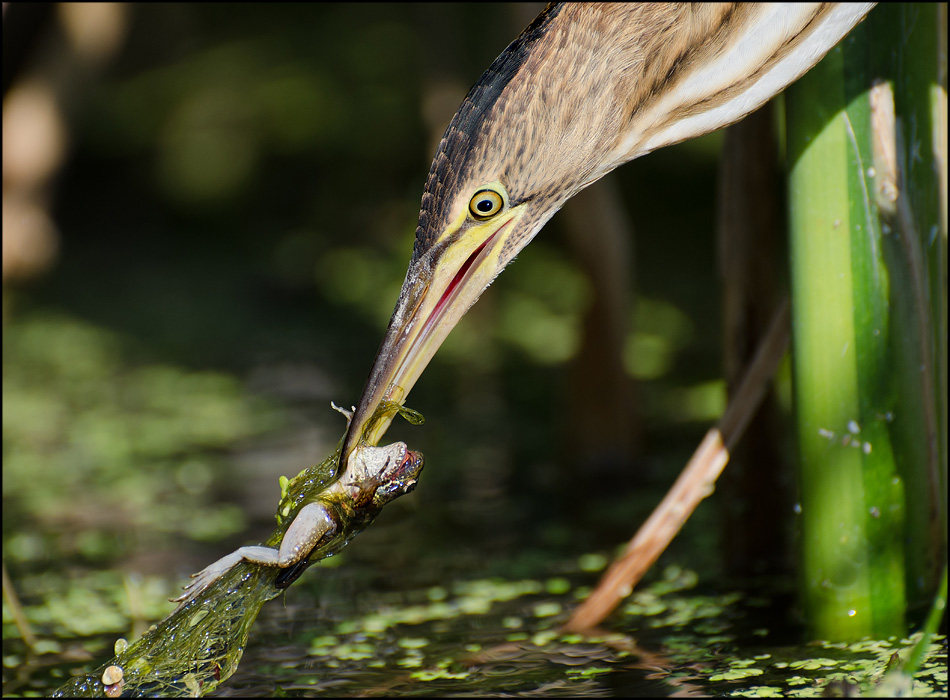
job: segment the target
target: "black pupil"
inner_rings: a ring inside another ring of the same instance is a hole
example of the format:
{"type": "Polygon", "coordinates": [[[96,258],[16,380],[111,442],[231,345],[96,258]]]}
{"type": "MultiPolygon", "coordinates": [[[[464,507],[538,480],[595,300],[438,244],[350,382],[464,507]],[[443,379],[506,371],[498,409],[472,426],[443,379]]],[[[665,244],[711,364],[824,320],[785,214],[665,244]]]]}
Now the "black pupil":
{"type": "Polygon", "coordinates": [[[486,198],[479,201],[476,205],[476,207],[480,213],[489,213],[493,208],[493,202],[489,199],[486,198]]]}

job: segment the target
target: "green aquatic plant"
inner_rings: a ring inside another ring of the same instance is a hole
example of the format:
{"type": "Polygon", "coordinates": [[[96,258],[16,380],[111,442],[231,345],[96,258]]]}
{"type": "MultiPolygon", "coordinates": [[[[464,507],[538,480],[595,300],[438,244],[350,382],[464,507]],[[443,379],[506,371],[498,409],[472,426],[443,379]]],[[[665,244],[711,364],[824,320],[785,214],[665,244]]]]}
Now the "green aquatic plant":
{"type": "MultiPolygon", "coordinates": [[[[386,503],[413,490],[423,466],[423,458],[400,443],[381,448],[363,443],[348,460],[346,470],[339,469],[342,440],[334,452],[319,464],[303,470],[292,480],[281,478],[281,499],[277,509],[277,528],[262,546],[242,548],[199,572],[173,612],[130,646],[121,639],[116,645],[116,657],[91,673],[73,678],[55,692],[54,697],[135,696],[202,696],[234,674],[245,648],[250,630],[263,604],[280,594],[312,563],[336,554],[374,519],[386,503]],[[300,525],[308,513],[319,512],[319,530],[305,532],[300,525]],[[283,561],[284,550],[299,552],[291,560],[283,561]]],[[[421,414],[385,404],[379,411],[399,410],[412,422],[421,421],[421,414]]]]}

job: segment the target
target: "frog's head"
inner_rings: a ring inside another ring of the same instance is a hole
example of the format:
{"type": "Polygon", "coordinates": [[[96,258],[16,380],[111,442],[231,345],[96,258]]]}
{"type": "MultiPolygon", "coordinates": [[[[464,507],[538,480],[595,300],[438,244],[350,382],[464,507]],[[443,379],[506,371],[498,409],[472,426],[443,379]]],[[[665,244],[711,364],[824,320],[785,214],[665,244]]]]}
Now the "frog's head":
{"type": "Polygon", "coordinates": [[[392,444],[380,447],[365,445],[358,448],[351,454],[347,464],[347,470],[344,477],[348,482],[360,484],[372,481],[379,481],[389,478],[389,474],[399,465],[403,462],[408,452],[406,444],[402,442],[397,442],[392,444]]]}
{"type": "Polygon", "coordinates": [[[423,458],[421,454],[409,450],[404,442],[398,442],[382,447],[362,446],[353,451],[348,461],[348,469],[342,480],[355,491],[350,495],[360,504],[372,503],[375,507],[380,507],[397,497],[413,490],[423,466],[423,458]]]}
{"type": "Polygon", "coordinates": [[[418,478],[424,466],[424,459],[423,454],[406,449],[400,460],[391,462],[380,476],[379,482],[374,497],[374,504],[380,507],[392,500],[413,490],[418,482],[418,478]]]}

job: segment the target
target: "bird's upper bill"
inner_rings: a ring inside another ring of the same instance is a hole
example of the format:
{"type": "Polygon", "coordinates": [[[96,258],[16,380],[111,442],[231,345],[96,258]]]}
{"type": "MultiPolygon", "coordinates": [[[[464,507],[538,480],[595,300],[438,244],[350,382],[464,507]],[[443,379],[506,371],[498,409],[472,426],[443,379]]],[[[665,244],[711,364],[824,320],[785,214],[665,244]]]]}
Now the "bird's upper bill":
{"type": "Polygon", "coordinates": [[[531,216],[525,217],[531,202],[510,206],[505,188],[497,182],[487,184],[472,197],[470,204],[443,231],[436,233],[434,244],[410,265],[395,309],[348,431],[342,454],[344,459],[359,443],[376,445],[388,427],[396,412],[396,407],[385,402],[400,405],[448,334],[494,278],[526,243],[524,225],[536,229],[531,216]],[[487,215],[475,214],[481,210],[487,215]]]}

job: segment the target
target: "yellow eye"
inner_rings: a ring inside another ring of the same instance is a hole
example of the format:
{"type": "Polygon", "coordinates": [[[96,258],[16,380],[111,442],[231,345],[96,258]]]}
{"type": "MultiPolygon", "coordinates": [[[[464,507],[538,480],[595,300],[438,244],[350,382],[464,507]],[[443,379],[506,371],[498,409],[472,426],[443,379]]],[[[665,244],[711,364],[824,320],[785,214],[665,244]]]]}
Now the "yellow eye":
{"type": "Polygon", "coordinates": [[[481,189],[471,199],[469,207],[471,215],[476,219],[483,220],[492,217],[501,211],[504,205],[504,201],[501,195],[496,191],[489,189],[481,189]]]}

